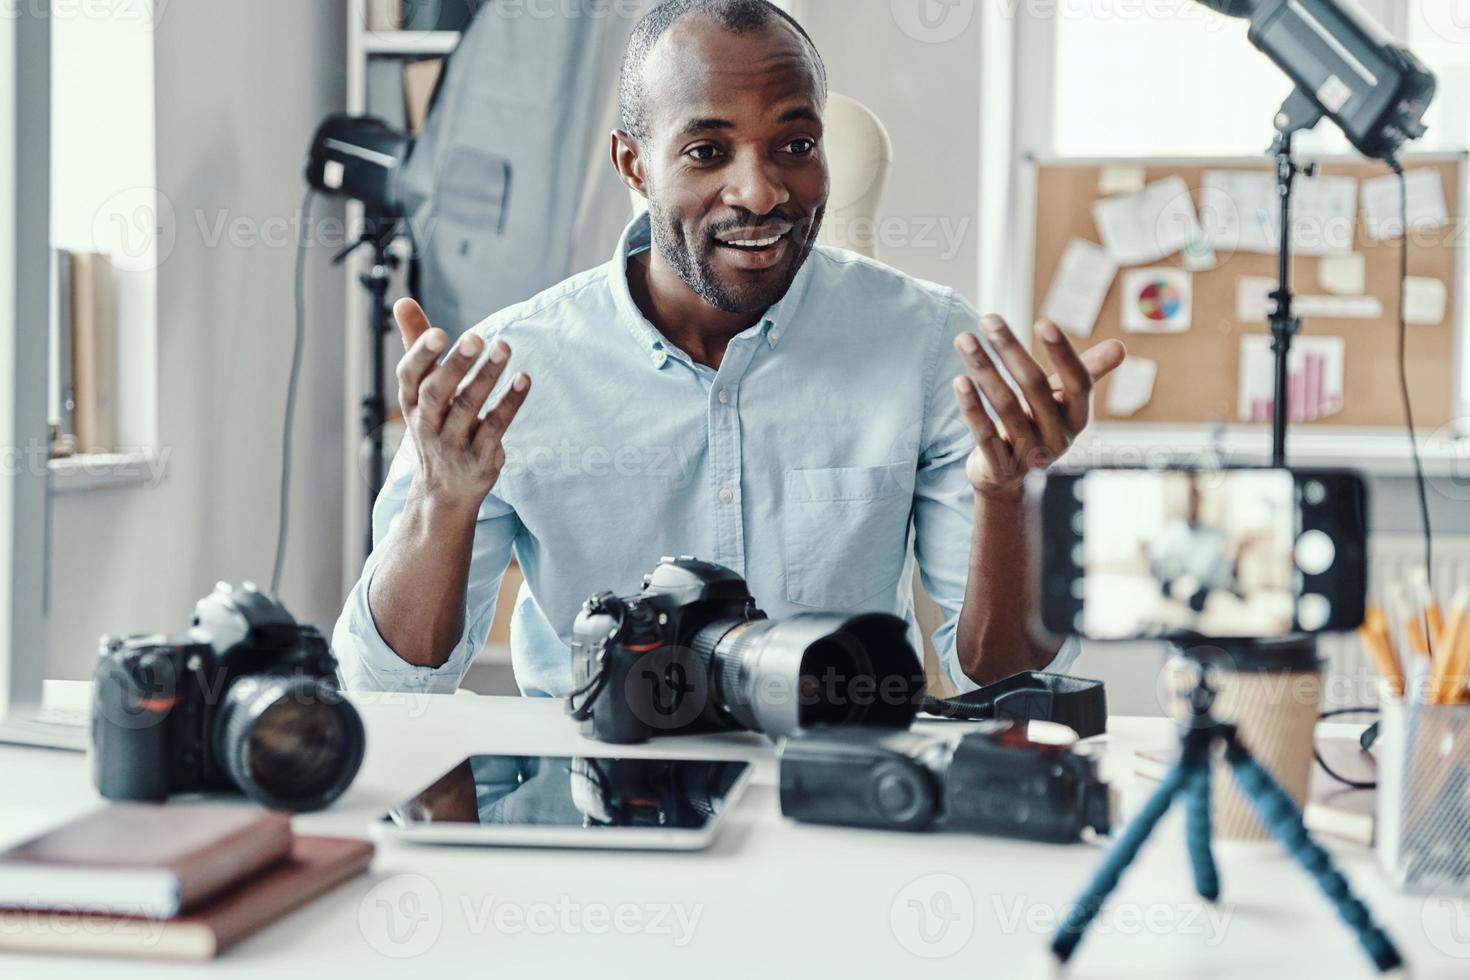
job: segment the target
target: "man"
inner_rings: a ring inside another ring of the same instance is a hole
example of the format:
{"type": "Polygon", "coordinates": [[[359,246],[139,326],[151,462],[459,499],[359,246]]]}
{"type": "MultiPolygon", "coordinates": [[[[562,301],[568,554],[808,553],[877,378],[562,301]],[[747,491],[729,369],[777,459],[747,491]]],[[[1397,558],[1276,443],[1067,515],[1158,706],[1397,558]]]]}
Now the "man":
{"type": "Polygon", "coordinates": [[[794,20],[764,0],[676,0],[653,9],[634,30],[622,68],[620,129],[611,136],[611,159],[624,183],[648,200],[649,213],[630,224],[612,261],[488,318],[446,354],[447,339],[410,300],[394,308],[407,350],[397,370],[409,433],[374,509],[375,545],[333,636],[344,680],[355,688],[453,691],[488,633],[500,580],[513,552],[527,576],[512,616],[512,657],[519,685],[528,695],[565,696],[572,687],[568,642],[579,603],[595,590],[631,594],[662,555],[692,554],[741,572],[761,608],[776,618],[811,609],[886,611],[912,618],[908,554],[946,617],[933,640],[948,673],[963,691],[1027,668],[1071,663],[1031,640],[1021,481],[1062,453],[1088,421],[1090,385],[1122,362],[1123,346],[1109,341],[1079,356],[1052,323],[1037,328],[1058,373],[1048,377],[997,317],[980,321],[953,292],[845,251],[814,246],[830,186],[821,142],[826,72],[811,40],[794,20]]]}

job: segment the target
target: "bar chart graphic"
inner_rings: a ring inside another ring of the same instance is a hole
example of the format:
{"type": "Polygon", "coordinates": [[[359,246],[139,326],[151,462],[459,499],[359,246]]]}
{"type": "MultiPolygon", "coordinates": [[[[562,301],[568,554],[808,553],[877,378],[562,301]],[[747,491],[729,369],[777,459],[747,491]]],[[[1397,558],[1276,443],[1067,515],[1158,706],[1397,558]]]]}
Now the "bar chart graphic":
{"type": "MultiPolygon", "coordinates": [[[[1287,395],[1288,417],[1291,422],[1311,422],[1331,417],[1342,410],[1345,345],[1342,337],[1314,337],[1300,336],[1295,339],[1288,360],[1288,386],[1287,395]]],[[[1241,422],[1266,423],[1271,421],[1274,410],[1274,356],[1271,350],[1271,337],[1264,335],[1247,335],[1241,339],[1238,418],[1241,422]]]]}

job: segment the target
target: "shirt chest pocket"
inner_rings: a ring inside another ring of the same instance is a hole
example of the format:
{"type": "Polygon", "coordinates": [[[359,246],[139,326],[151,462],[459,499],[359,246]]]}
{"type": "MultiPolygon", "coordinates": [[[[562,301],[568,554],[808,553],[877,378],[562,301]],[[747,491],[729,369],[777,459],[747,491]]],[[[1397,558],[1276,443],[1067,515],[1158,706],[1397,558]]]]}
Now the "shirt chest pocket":
{"type": "Polygon", "coordinates": [[[911,464],[900,463],[876,466],[787,470],[785,477],[785,501],[782,518],[784,570],[788,602],[827,609],[848,609],[886,590],[895,590],[904,564],[912,499],[913,469],[911,464]]]}

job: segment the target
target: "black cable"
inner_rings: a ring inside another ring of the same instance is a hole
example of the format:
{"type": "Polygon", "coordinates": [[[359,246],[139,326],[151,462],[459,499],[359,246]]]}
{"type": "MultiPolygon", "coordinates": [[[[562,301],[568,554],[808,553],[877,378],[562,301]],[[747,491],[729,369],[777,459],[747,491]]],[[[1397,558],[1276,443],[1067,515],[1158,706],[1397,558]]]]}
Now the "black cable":
{"type": "Polygon", "coordinates": [[[1398,343],[1399,379],[1423,528],[1425,569],[1431,595],[1433,594],[1433,561],[1431,520],[1427,499],[1427,491],[1417,439],[1407,375],[1406,356],[1407,325],[1405,308],[1408,271],[1409,228],[1407,218],[1407,194],[1405,173],[1397,160],[1391,159],[1387,163],[1398,178],[1401,225],[1400,271],[1398,315],[1398,343]]]}
{"type": "Polygon", "coordinates": [[[278,598],[289,529],[289,491],[291,479],[292,445],[296,399],[304,345],[305,329],[305,264],[310,223],[316,192],[309,186],[301,204],[295,267],[294,300],[295,316],[293,347],[282,431],[282,456],[277,540],[270,589],[271,595],[278,598]]]}
{"type": "MultiPolygon", "coordinates": [[[[1340,774],[1334,770],[1326,763],[1317,747],[1314,738],[1313,751],[1314,759],[1327,775],[1336,781],[1354,789],[1374,789],[1377,785],[1376,781],[1362,781],[1350,779],[1340,774]]],[[[1377,714],[1379,709],[1375,707],[1350,707],[1326,711],[1319,714],[1318,721],[1338,716],[1350,714],[1377,714]]],[[[1369,754],[1366,745],[1362,750],[1365,755],[1369,754]]]]}

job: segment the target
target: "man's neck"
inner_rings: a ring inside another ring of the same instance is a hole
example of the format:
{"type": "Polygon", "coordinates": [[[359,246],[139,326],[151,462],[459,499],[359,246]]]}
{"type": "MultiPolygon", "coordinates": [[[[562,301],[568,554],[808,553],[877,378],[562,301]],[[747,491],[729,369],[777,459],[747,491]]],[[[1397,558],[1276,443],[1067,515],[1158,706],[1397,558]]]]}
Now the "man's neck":
{"type": "Polygon", "coordinates": [[[632,298],[643,314],[666,338],[698,363],[718,369],[730,340],[761,320],[762,314],[732,314],[717,309],[689,288],[677,274],[656,255],[656,249],[648,249],[628,259],[627,276],[632,298]]]}

